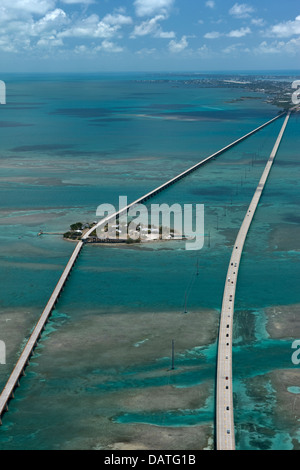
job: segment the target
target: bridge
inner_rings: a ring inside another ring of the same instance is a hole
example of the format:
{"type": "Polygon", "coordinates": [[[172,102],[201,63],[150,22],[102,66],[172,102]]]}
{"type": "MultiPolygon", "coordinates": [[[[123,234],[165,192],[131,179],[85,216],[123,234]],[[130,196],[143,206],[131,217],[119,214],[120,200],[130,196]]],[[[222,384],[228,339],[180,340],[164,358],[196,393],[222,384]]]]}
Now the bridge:
{"type": "Polygon", "coordinates": [[[288,112],[273,149],[242,224],[236,239],[229,265],[224,291],[219,331],[218,348],[218,353],[216,395],[216,424],[217,446],[217,450],[235,450],[234,416],[233,399],[232,366],[232,348],[233,326],[235,296],[239,269],[242,254],[245,241],[267,180],[275,158],[291,113],[288,112]]]}
{"type": "Polygon", "coordinates": [[[104,227],[109,221],[114,220],[124,214],[127,213],[130,208],[138,204],[141,204],[163,191],[198,169],[235,146],[275,121],[284,115],[286,113],[282,113],[255,129],[233,142],[203,160],[199,162],[195,165],[166,182],[138,199],[115,213],[101,220],[97,225],[92,227],[88,232],[86,232],[82,238],[84,240],[88,238],[94,231],[101,227],[104,227]]]}
{"type": "Polygon", "coordinates": [[[12,372],[0,396],[0,426],[2,423],[1,419],[4,412],[8,410],[8,403],[11,398],[14,398],[14,390],[18,387],[21,376],[25,375],[25,370],[29,362],[31,357],[51,314],[59,298],[65,284],[83,246],[83,242],[81,240],[77,245],[68,262],[59,281],[56,286],[44,310],[20,356],[17,363],[12,372]]]}
{"type": "MultiPolygon", "coordinates": [[[[187,170],[181,173],[165,183],[151,191],[114,214],[103,219],[95,226],[87,232],[77,244],[52,294],[30,337],[23,350],[3,390],[0,396],[0,426],[2,423],[2,417],[8,410],[8,403],[14,396],[15,391],[20,384],[20,379],[25,374],[25,370],[29,363],[43,331],[56,304],[61,294],[65,284],[87,239],[91,234],[95,230],[106,225],[107,222],[122,215],[135,205],[143,203],[182,179],[243,141],[261,130],[287,113],[282,113],[238,139],[201,161],[187,170]]],[[[233,435],[233,423],[230,428],[233,435]]],[[[228,428],[227,421],[225,427],[228,428]]]]}

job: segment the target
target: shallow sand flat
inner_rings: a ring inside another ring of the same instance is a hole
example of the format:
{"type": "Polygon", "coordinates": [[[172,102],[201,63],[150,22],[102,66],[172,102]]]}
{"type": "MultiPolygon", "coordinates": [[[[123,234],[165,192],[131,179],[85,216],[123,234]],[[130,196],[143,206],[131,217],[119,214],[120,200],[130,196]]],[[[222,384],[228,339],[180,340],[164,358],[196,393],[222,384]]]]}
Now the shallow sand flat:
{"type": "MultiPolygon", "coordinates": [[[[213,441],[213,414],[211,420],[200,425],[190,426],[167,426],[167,416],[168,412],[181,414],[190,412],[192,405],[197,411],[204,402],[210,390],[210,384],[204,384],[200,386],[179,390],[170,386],[131,390],[123,390],[113,394],[101,395],[92,401],[95,406],[93,415],[90,406],[86,408],[85,413],[77,413],[77,419],[76,426],[83,431],[80,438],[75,438],[80,449],[86,447],[85,436],[95,436],[96,445],[103,449],[135,450],[139,449],[160,450],[185,450],[196,449],[201,450],[209,446],[209,443],[213,441]],[[136,412],[140,410],[133,397],[136,393],[139,402],[147,405],[148,411],[151,406],[154,412],[160,413],[161,417],[159,425],[152,425],[145,423],[116,423],[114,413],[118,410],[124,412],[136,412]]],[[[62,444],[64,448],[75,445],[71,442],[62,444]]],[[[87,445],[95,448],[95,443],[87,445]]]]}
{"type": "Polygon", "coordinates": [[[269,243],[270,249],[278,251],[284,251],[282,252],[293,251],[300,251],[300,226],[293,224],[285,224],[281,226],[272,230],[270,237],[269,243]]]}
{"type": "Polygon", "coordinates": [[[8,269],[11,268],[29,270],[51,270],[58,271],[63,269],[64,268],[60,265],[56,264],[42,263],[37,262],[35,263],[30,263],[4,260],[3,262],[2,260],[2,266],[8,269]]]}
{"type": "Polygon", "coordinates": [[[173,312],[129,314],[123,313],[83,312],[81,317],[71,318],[70,313],[55,311],[23,379],[6,419],[14,421],[14,428],[19,435],[22,448],[35,448],[70,449],[109,449],[189,450],[211,448],[213,444],[213,407],[215,362],[213,350],[211,360],[202,355],[201,344],[205,348],[216,341],[218,313],[211,309],[187,314],[173,312]],[[175,370],[170,369],[171,341],[175,337],[175,370]],[[130,415],[130,422],[121,422],[124,415],[130,415]],[[185,416],[191,416],[192,424],[185,420],[185,416]],[[149,420],[154,415],[154,423],[149,425],[149,420]]]}
{"type": "Polygon", "coordinates": [[[300,395],[289,392],[290,387],[295,387],[298,382],[299,385],[299,370],[293,369],[284,370],[282,369],[277,369],[262,375],[258,375],[245,379],[242,385],[240,384],[238,392],[235,397],[235,421],[238,450],[299,450],[300,446],[299,424],[300,414],[300,395]]]}
{"type": "MultiPolygon", "coordinates": [[[[175,410],[196,410],[206,406],[206,402],[209,398],[214,388],[214,383],[210,381],[207,381],[201,384],[191,387],[178,388],[172,385],[160,386],[162,387],[149,388],[146,396],[143,389],[132,390],[127,392],[125,396],[121,397],[119,402],[124,412],[137,412],[143,413],[154,412],[158,410],[162,411],[175,410]]],[[[170,377],[173,372],[169,371],[170,377]]]]}
{"type": "Polygon", "coordinates": [[[11,310],[2,308],[0,312],[0,340],[5,341],[6,351],[6,364],[0,365],[0,392],[1,392],[8,378],[12,371],[20,353],[25,345],[26,339],[29,335],[33,326],[38,318],[37,312],[32,311],[25,309],[11,310]]]}
{"type": "MultiPolygon", "coordinates": [[[[139,410],[131,407],[134,403],[126,399],[133,396],[135,389],[121,389],[116,392],[91,391],[91,382],[79,391],[56,390],[55,379],[50,389],[44,381],[35,382],[29,397],[21,400],[14,399],[12,410],[16,410],[14,421],[16,433],[20,435],[22,448],[42,448],[46,447],[52,449],[121,449],[124,444],[128,450],[143,448],[153,450],[184,450],[197,449],[202,450],[212,444],[214,431],[213,420],[214,416],[212,412],[201,424],[201,420],[195,425],[181,425],[180,421],[172,425],[168,421],[169,413],[181,415],[193,413],[201,415],[199,408],[207,398],[207,393],[211,392],[211,383],[206,384],[181,390],[169,386],[140,389],[136,389],[138,396],[144,394],[144,400],[151,402],[159,416],[159,421],[155,426],[144,422],[121,423],[116,420],[120,414],[139,410]],[[169,394],[173,397],[169,403],[169,394]],[[38,432],[35,437],[33,431],[38,432]]],[[[26,379],[34,381],[34,377],[30,374],[26,379]]]]}
{"type": "Polygon", "coordinates": [[[112,445],[108,447],[108,449],[119,450],[136,450],[140,449],[151,450],[184,450],[213,450],[213,429],[212,425],[207,424],[200,426],[196,426],[188,428],[173,428],[155,427],[155,428],[145,425],[137,425],[132,428],[127,436],[123,434],[123,442],[116,442],[112,445]]]}
{"type": "Polygon", "coordinates": [[[293,442],[294,450],[300,450],[300,436],[299,431],[300,409],[300,394],[295,394],[290,391],[295,387],[300,387],[300,369],[284,370],[277,370],[270,373],[270,375],[273,387],[276,391],[277,407],[276,405],[275,414],[276,425],[280,430],[280,428],[284,422],[289,429],[293,442]]]}
{"type": "Polygon", "coordinates": [[[300,304],[293,305],[286,305],[280,306],[270,307],[266,309],[267,321],[266,327],[267,331],[271,338],[276,339],[292,338],[296,339],[300,339],[300,304]]]}
{"type": "Polygon", "coordinates": [[[65,443],[64,448],[68,450],[89,449],[101,451],[102,450],[119,450],[123,451],[146,450],[154,451],[159,450],[175,451],[202,450],[213,450],[213,430],[212,425],[195,426],[188,428],[182,428],[154,427],[142,424],[123,428],[120,426],[117,432],[114,428],[115,439],[109,443],[109,438],[111,431],[110,425],[106,426],[106,431],[101,439],[101,431],[97,433],[99,437],[86,439],[78,438],[65,443]]]}
{"type": "MultiPolygon", "coordinates": [[[[199,312],[193,312],[185,314],[180,312],[160,313],[133,313],[83,312],[81,317],[74,318],[64,324],[52,335],[46,340],[43,361],[59,362],[61,365],[65,364],[72,368],[79,368],[92,363],[94,368],[128,367],[134,364],[142,364],[146,361],[151,362],[164,357],[170,357],[172,340],[175,340],[175,354],[201,346],[215,343],[218,329],[218,312],[211,310],[204,310],[199,312]],[[76,353],[76,362],[72,361],[76,353]]],[[[72,312],[63,311],[68,316],[72,317],[72,312]]],[[[55,328],[55,321],[52,326],[55,328]]]]}
{"type": "MultiPolygon", "coordinates": [[[[11,215],[7,211],[7,213],[0,212],[4,215],[0,219],[0,225],[20,225],[20,233],[21,235],[24,227],[36,227],[38,233],[40,224],[45,224],[55,220],[57,221],[58,217],[63,217],[68,213],[57,210],[57,212],[49,213],[49,208],[47,214],[47,208],[43,213],[39,212],[28,214],[24,211],[20,211],[17,215],[11,215]]],[[[16,211],[13,212],[16,214],[16,211]]]]}
{"type": "Polygon", "coordinates": [[[14,177],[0,177],[0,182],[1,186],[7,186],[11,184],[18,184],[23,185],[21,184],[37,186],[35,185],[42,186],[61,186],[64,184],[61,179],[57,178],[45,177],[39,177],[33,178],[35,177],[21,176],[16,176],[14,177]]]}

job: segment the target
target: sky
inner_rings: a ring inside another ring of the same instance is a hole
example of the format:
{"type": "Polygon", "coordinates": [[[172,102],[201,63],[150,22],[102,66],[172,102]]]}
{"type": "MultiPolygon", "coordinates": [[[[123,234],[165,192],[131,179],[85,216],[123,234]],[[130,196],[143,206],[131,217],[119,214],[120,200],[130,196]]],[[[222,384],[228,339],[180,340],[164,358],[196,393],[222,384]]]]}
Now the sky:
{"type": "Polygon", "coordinates": [[[253,0],[237,2],[233,0],[0,0],[0,73],[11,72],[85,72],[168,71],[205,71],[270,70],[300,69],[300,0],[253,0]]]}

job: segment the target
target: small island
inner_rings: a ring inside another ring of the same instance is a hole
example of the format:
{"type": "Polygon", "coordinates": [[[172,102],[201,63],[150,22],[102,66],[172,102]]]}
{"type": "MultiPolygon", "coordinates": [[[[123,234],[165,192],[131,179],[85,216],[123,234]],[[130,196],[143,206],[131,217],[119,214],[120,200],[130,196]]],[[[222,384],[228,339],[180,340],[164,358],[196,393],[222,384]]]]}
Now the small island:
{"type": "Polygon", "coordinates": [[[176,233],[174,229],[170,229],[162,226],[156,227],[149,225],[138,224],[134,225],[123,223],[117,221],[115,224],[107,224],[100,228],[91,232],[88,238],[84,239],[84,235],[97,224],[97,222],[87,223],[78,222],[71,225],[70,230],[63,234],[64,239],[77,242],[81,240],[86,243],[95,244],[130,244],[148,242],[171,240],[186,240],[186,238],[180,234],[176,233]]]}

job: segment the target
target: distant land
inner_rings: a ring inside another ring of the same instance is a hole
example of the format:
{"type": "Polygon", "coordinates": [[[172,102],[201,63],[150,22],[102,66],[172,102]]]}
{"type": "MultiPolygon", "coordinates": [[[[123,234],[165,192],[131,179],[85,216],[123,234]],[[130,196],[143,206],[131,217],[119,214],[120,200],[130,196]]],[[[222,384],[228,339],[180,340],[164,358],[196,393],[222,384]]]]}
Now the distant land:
{"type": "MultiPolygon", "coordinates": [[[[192,80],[189,73],[186,80],[181,80],[178,86],[182,87],[184,85],[188,87],[211,88],[231,88],[243,89],[248,92],[261,93],[265,94],[266,96],[265,102],[272,104],[283,110],[289,110],[293,105],[291,98],[294,90],[291,87],[292,82],[297,78],[297,75],[274,75],[265,73],[267,74],[259,75],[221,74],[208,74],[205,76],[199,73],[199,78],[197,78],[197,74],[192,80]]],[[[174,77],[170,75],[170,79],[164,78],[160,81],[172,82],[174,87],[176,87],[176,81],[174,84],[174,77]]],[[[239,99],[239,101],[247,99],[260,99],[260,98],[246,96],[239,99]]],[[[180,74],[180,78],[184,77],[184,74],[180,74]]],[[[152,82],[155,80],[149,80],[152,82]]],[[[300,76],[300,71],[298,75],[300,76]]]]}

